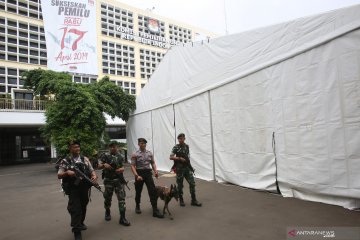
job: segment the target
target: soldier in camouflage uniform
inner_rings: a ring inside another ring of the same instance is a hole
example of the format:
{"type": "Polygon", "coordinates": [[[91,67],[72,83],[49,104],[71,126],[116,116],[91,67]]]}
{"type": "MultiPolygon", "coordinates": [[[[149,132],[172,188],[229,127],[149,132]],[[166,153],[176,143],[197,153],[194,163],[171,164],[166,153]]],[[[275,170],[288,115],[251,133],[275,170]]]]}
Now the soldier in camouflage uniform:
{"type": "Polygon", "coordinates": [[[126,208],[125,203],[125,199],[126,195],[125,188],[126,182],[123,175],[124,169],[123,162],[124,164],[124,158],[118,150],[117,142],[111,142],[109,145],[110,150],[109,153],[105,153],[99,160],[98,168],[103,169],[102,177],[103,175],[105,190],[103,196],[104,196],[105,218],[106,221],[111,221],[110,208],[113,194],[114,190],[118,200],[118,204],[120,216],[119,224],[126,226],[130,226],[130,222],[126,219],[125,214],[126,208]]]}
{"type": "Polygon", "coordinates": [[[97,177],[95,172],[88,158],[80,155],[80,143],[77,141],[71,141],[69,144],[69,148],[70,154],[66,158],[61,160],[58,171],[58,178],[62,180],[62,185],[65,193],[69,198],[67,209],[71,217],[71,223],[72,231],[74,232],[75,240],[82,240],[81,231],[88,229],[84,222],[86,215],[87,205],[89,201],[89,189],[92,187],[83,179],[76,177],[76,173],[72,166],[76,166],[94,182],[96,182],[97,177]]]}
{"type": "Polygon", "coordinates": [[[190,161],[190,157],[189,146],[185,142],[185,134],[180,133],[177,138],[179,143],[174,146],[171,152],[170,159],[174,161],[174,166],[176,174],[176,178],[178,186],[179,198],[180,202],[180,206],[184,207],[185,205],[183,198],[183,183],[184,177],[189,184],[190,191],[191,197],[191,205],[199,207],[203,205],[197,201],[195,193],[195,189],[194,170],[191,165],[190,161]]]}

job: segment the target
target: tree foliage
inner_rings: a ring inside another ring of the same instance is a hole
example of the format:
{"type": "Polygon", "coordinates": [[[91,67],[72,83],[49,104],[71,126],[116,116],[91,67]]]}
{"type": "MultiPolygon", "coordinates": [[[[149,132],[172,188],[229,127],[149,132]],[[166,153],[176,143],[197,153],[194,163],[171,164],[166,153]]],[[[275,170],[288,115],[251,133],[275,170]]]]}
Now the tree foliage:
{"type": "Polygon", "coordinates": [[[72,140],[79,140],[81,143],[82,154],[90,156],[101,144],[101,139],[105,129],[106,123],[106,119],[103,113],[106,113],[112,117],[119,117],[126,121],[128,120],[131,111],[135,110],[135,97],[126,93],[119,87],[110,81],[107,76],[97,82],[90,84],[81,84],[73,83],[70,75],[66,73],[60,73],[48,70],[36,69],[24,73],[23,78],[25,82],[24,86],[28,89],[33,90],[36,95],[45,96],[53,96],[54,99],[48,105],[45,112],[46,120],[45,126],[41,128],[42,133],[46,140],[54,144],[58,152],[62,155],[68,152],[67,143],[72,140]]]}

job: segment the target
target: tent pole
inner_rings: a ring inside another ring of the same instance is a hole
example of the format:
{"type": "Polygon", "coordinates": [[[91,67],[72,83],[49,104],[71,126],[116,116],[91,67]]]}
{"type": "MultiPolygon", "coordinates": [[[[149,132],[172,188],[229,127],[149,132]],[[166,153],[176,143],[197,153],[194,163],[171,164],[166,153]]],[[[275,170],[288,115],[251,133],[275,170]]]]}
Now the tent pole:
{"type": "Polygon", "coordinates": [[[155,143],[154,145],[153,132],[153,111],[150,111],[151,117],[151,136],[152,150],[153,155],[155,155],[154,149],[155,149],[154,147],[155,143]]]}
{"type": "Polygon", "coordinates": [[[177,143],[176,138],[177,140],[176,129],[176,117],[175,110],[175,106],[176,105],[172,104],[173,108],[173,112],[174,120],[173,124],[174,128],[174,142],[175,146],[177,143]]]}
{"type": "Polygon", "coordinates": [[[209,107],[210,123],[210,127],[211,141],[212,157],[213,173],[213,178],[216,182],[215,164],[214,149],[213,129],[212,112],[212,107],[211,100],[210,91],[208,91],[208,97],[209,107]]]}

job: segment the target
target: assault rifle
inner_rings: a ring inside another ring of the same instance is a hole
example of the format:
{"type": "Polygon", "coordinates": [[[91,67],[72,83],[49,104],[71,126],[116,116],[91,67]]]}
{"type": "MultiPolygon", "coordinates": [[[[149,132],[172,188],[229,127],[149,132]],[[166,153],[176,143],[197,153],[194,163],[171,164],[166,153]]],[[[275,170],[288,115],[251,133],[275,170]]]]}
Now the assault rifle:
{"type": "MultiPolygon", "coordinates": [[[[185,162],[182,162],[182,164],[189,167],[190,171],[193,171],[191,172],[195,173],[195,169],[192,166],[190,160],[188,156],[184,154],[178,154],[180,153],[176,154],[177,157],[181,157],[185,159],[185,162]]],[[[174,160],[174,163],[172,167],[171,166],[171,170],[175,170],[176,173],[176,164],[174,160]]]]}
{"type": "Polygon", "coordinates": [[[189,157],[186,155],[180,157],[183,157],[185,160],[185,166],[186,164],[193,173],[195,172],[195,169],[192,167],[189,157]]]}
{"type": "Polygon", "coordinates": [[[75,172],[77,179],[83,178],[90,186],[94,186],[97,190],[103,193],[104,193],[101,188],[99,184],[90,179],[84,172],[80,170],[76,164],[72,165],[67,160],[63,162],[69,167],[69,170],[71,170],[75,172]]]}
{"type": "MultiPolygon", "coordinates": [[[[113,158],[112,157],[110,161],[108,155],[104,154],[105,162],[111,166],[113,170],[112,171],[113,175],[115,175],[115,179],[119,179],[120,183],[125,185],[128,189],[129,191],[130,189],[128,185],[128,182],[130,181],[126,181],[123,175],[124,174],[120,174],[116,173],[117,166],[113,160],[113,158]]],[[[104,173],[103,171],[102,178],[104,178],[104,173]]]]}

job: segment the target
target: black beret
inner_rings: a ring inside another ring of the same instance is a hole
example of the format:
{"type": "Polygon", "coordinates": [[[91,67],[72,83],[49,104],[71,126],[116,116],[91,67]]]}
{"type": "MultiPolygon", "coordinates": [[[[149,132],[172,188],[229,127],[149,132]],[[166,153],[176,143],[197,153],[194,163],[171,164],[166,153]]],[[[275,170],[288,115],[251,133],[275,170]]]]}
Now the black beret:
{"type": "Polygon", "coordinates": [[[118,145],[118,142],[116,141],[110,141],[110,143],[108,145],[109,147],[114,145],[118,145]]]}
{"type": "Polygon", "coordinates": [[[144,138],[138,138],[138,143],[143,142],[143,143],[147,143],[147,140],[144,138]]]}
{"type": "Polygon", "coordinates": [[[180,133],[181,134],[178,134],[177,138],[180,139],[178,138],[185,137],[185,134],[184,133],[180,133]]]}
{"type": "Polygon", "coordinates": [[[70,140],[68,144],[70,146],[75,145],[79,145],[80,147],[80,141],[76,140],[70,140]]]}

